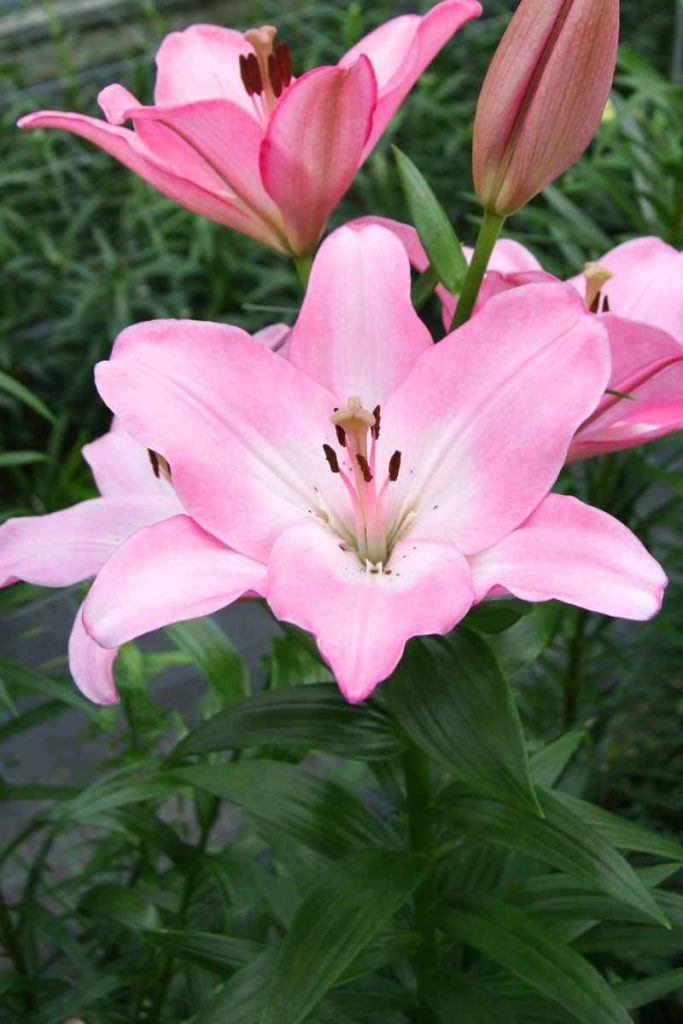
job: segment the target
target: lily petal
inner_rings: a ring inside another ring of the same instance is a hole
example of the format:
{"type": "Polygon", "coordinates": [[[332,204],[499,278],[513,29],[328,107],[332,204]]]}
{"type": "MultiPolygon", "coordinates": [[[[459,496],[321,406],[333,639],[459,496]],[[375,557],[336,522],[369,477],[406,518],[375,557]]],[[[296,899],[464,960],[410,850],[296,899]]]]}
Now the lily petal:
{"type": "Polygon", "coordinates": [[[270,119],[261,152],[261,174],[265,188],[281,211],[288,239],[295,254],[308,254],[314,249],[330,213],[350,186],[361,162],[361,154],[370,129],[372,114],[376,100],[376,84],[370,63],[362,56],[348,68],[324,67],[313,69],[297,80],[281,98],[270,119]]]}
{"type": "Polygon", "coordinates": [[[232,29],[206,24],[195,24],[182,31],[169,33],[164,39],[156,55],[157,75],[155,91],[155,103],[160,106],[173,106],[211,99],[224,99],[236,104],[253,116],[254,106],[242,82],[238,57],[254,52],[252,47],[241,32],[232,29]]]}
{"type": "Polygon", "coordinates": [[[165,494],[154,496],[127,496],[90,499],[66,509],[42,516],[14,518],[0,526],[0,587],[21,580],[41,586],[67,586],[88,578],[96,574],[112,552],[139,527],[159,521],[175,511],[165,494]]]}
{"type": "Polygon", "coordinates": [[[612,359],[611,387],[632,397],[627,398],[606,394],[593,414],[584,422],[574,438],[568,458],[571,462],[601,454],[631,448],[669,434],[683,427],[683,347],[666,332],[632,320],[625,320],[610,314],[600,318],[608,330],[612,359]]]}
{"type": "Polygon", "coordinates": [[[375,72],[378,88],[378,103],[374,113],[371,133],[364,150],[363,159],[373,149],[398,107],[427,66],[450,38],[463,24],[481,14],[481,5],[473,0],[445,0],[435,6],[423,17],[416,15],[399,16],[385,23],[367,35],[346,53],[339,63],[339,67],[348,67],[362,55],[369,59],[375,72]]]}
{"type": "Polygon", "coordinates": [[[289,353],[290,361],[331,391],[342,405],[350,395],[358,395],[369,409],[383,401],[408,374],[419,357],[433,346],[429,332],[415,312],[410,301],[410,264],[403,245],[385,228],[369,226],[358,229],[349,227],[338,229],[323,243],[316,257],[301,312],[292,332],[289,353]]]}
{"type": "Polygon", "coordinates": [[[186,515],[180,515],[139,531],[117,550],[102,568],[84,603],[83,620],[87,633],[103,647],[111,648],[173,622],[204,616],[232,603],[247,593],[264,593],[266,573],[265,566],[232,551],[205,531],[186,515]]]}
{"type": "Polygon", "coordinates": [[[108,705],[118,702],[119,698],[113,675],[113,665],[118,653],[117,649],[105,649],[96,643],[86,632],[82,619],[82,605],[75,619],[69,640],[68,650],[70,672],[77,686],[86,697],[97,704],[108,705]]]}
{"type": "Polygon", "coordinates": [[[273,352],[277,352],[282,356],[286,357],[289,350],[289,346],[292,328],[288,325],[284,323],[277,323],[266,327],[254,333],[251,337],[273,352]]]}
{"type": "Polygon", "coordinates": [[[597,405],[607,385],[610,366],[606,332],[569,285],[532,285],[497,296],[474,318],[425,354],[383,409],[383,430],[403,455],[401,476],[392,500],[417,511],[421,536],[454,544],[466,555],[490,546],[524,521],[552,486],[564,462],[573,433],[597,405]]]}
{"type": "Polygon", "coordinates": [[[470,560],[478,601],[496,586],[502,586],[516,597],[533,602],[555,599],[593,611],[633,620],[648,620],[660,609],[667,580],[662,569],[632,532],[611,516],[572,497],[550,494],[524,524],[493,547],[470,560]]]}
{"type": "Polygon", "coordinates": [[[82,447],[82,454],[89,466],[101,495],[108,497],[131,495],[137,497],[148,495],[156,497],[167,496],[170,515],[183,511],[171,487],[163,477],[155,477],[148,451],[128,434],[119,421],[114,420],[110,432],[82,447]]]}
{"type": "Polygon", "coordinates": [[[362,700],[395,669],[409,637],[449,631],[470,609],[473,594],[467,563],[455,549],[447,545],[418,541],[399,542],[391,555],[391,574],[366,572],[352,552],[343,550],[334,534],[312,520],[289,528],[275,543],[268,567],[268,601],[276,616],[314,633],[322,655],[329,664],[346,699],[354,703],[362,700]]]}
{"type": "Polygon", "coordinates": [[[280,235],[246,209],[228,193],[221,195],[175,173],[171,164],[167,165],[152,154],[134,131],[89,116],[53,111],[40,111],[20,119],[18,123],[22,129],[53,128],[65,130],[97,145],[172,200],[203,216],[233,228],[280,251],[285,251],[280,235]]]}
{"type": "MultiPolygon", "coordinates": [[[[597,262],[612,272],[613,276],[603,287],[602,293],[608,300],[611,311],[618,316],[643,322],[664,330],[683,344],[683,254],[657,237],[643,237],[625,243],[606,254],[597,262]]],[[[585,292],[585,278],[578,274],[571,282],[583,296],[585,292]]]]}
{"type": "Polygon", "coordinates": [[[166,154],[182,176],[196,180],[200,173],[213,180],[213,187],[225,190],[256,218],[267,223],[274,235],[278,236],[280,246],[285,246],[279,212],[262,185],[259,167],[259,155],[264,136],[262,126],[240,107],[226,100],[213,99],[170,108],[142,107],[130,112],[137,131],[150,149],[166,154]]]}
{"type": "Polygon", "coordinates": [[[139,324],[125,330],[117,339],[111,360],[96,367],[96,381],[103,399],[142,444],[163,455],[170,462],[174,488],[182,504],[198,523],[235,549],[256,558],[266,558],[274,539],[283,529],[307,515],[316,503],[316,494],[338,493],[324,458],[322,444],[336,442],[329,415],[336,404],[333,396],[280,356],[257,344],[241,329],[218,324],[170,320],[139,324]]]}

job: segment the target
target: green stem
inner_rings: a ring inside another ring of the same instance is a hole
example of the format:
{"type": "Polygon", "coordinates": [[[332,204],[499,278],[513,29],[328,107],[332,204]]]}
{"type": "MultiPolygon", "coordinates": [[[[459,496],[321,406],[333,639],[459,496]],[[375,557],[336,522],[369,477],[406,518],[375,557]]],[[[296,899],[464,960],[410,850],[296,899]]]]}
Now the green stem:
{"type": "MultiPolygon", "coordinates": [[[[215,804],[216,811],[205,818],[196,850],[196,857],[195,866],[190,869],[185,879],[178,910],[176,926],[179,930],[183,930],[186,924],[188,914],[197,879],[201,869],[201,859],[206,849],[210,833],[217,819],[220,802],[216,797],[215,804]]],[[[153,1005],[150,1010],[149,1019],[150,1024],[157,1024],[161,1018],[161,1014],[172,977],[174,958],[171,954],[167,954],[163,961],[160,979],[153,1005]]]]}
{"type": "MultiPolygon", "coordinates": [[[[420,750],[411,744],[404,756],[404,764],[407,798],[409,844],[412,851],[433,858],[432,831],[429,813],[430,794],[429,775],[429,758],[420,750]]],[[[434,929],[429,924],[428,920],[434,896],[431,872],[415,893],[414,901],[415,927],[421,940],[415,954],[414,963],[418,986],[418,1024],[428,1024],[430,1015],[422,996],[422,992],[425,976],[434,969],[436,957],[436,946],[434,929]]]]}
{"type": "Polygon", "coordinates": [[[567,665],[564,680],[564,696],[563,723],[564,731],[571,729],[575,723],[576,719],[581,687],[581,681],[580,677],[585,633],[588,623],[588,613],[583,610],[577,610],[573,633],[569,641],[567,665]]]}
{"type": "Polygon", "coordinates": [[[294,261],[299,279],[304,290],[307,288],[312,262],[312,255],[307,255],[309,256],[294,257],[294,261]]]}
{"type": "Polygon", "coordinates": [[[474,308],[494,247],[501,233],[505,218],[486,209],[471,262],[462,287],[452,325],[453,330],[465,323],[470,317],[474,308]]]}
{"type": "MultiPolygon", "coordinates": [[[[20,976],[28,981],[28,969],[19,938],[12,921],[11,915],[3,894],[0,889],[0,940],[9,959],[20,976]]],[[[25,992],[24,997],[28,1011],[32,1012],[35,1006],[32,990],[28,988],[25,992]]]]}

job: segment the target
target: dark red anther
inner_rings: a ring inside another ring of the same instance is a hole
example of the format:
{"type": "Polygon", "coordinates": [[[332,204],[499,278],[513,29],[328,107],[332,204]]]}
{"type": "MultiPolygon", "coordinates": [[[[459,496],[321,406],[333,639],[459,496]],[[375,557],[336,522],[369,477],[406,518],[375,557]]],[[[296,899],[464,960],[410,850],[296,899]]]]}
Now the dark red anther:
{"type": "Polygon", "coordinates": [[[160,475],[160,471],[159,458],[156,452],[148,448],[148,454],[154,475],[158,479],[160,475]]]}
{"type": "Polygon", "coordinates": [[[239,58],[240,70],[241,78],[248,96],[259,95],[263,92],[263,83],[258,61],[254,52],[247,55],[241,54],[239,58]]]}
{"type": "Polygon", "coordinates": [[[331,446],[327,444],[323,444],[323,450],[327,461],[332,472],[336,474],[340,473],[340,469],[337,454],[331,446]]]}
{"type": "Polygon", "coordinates": [[[364,482],[369,483],[373,480],[373,476],[366,458],[361,454],[356,454],[356,460],[363,476],[364,482]]]}
{"type": "Polygon", "coordinates": [[[338,442],[341,447],[346,447],[346,435],[344,429],[340,425],[336,425],[335,429],[338,442]]]}
{"type": "Polygon", "coordinates": [[[276,45],[274,52],[278,67],[282,84],[282,88],[285,89],[289,86],[292,78],[292,61],[291,52],[287,43],[281,42],[276,45]]]}
{"type": "Polygon", "coordinates": [[[275,97],[279,98],[283,90],[283,84],[280,70],[277,59],[274,53],[268,55],[268,77],[275,97]]]}
{"type": "Polygon", "coordinates": [[[389,480],[393,482],[397,480],[400,470],[402,456],[400,451],[396,450],[391,457],[388,470],[389,480]]]}
{"type": "Polygon", "coordinates": [[[371,430],[372,435],[377,441],[380,435],[381,419],[381,409],[379,404],[373,409],[373,415],[375,419],[375,423],[371,430]]]}
{"type": "Polygon", "coordinates": [[[608,296],[605,296],[603,301],[603,305],[602,312],[606,314],[610,312],[610,305],[608,296]]]}
{"type": "Polygon", "coordinates": [[[602,299],[602,293],[598,292],[590,308],[591,312],[596,314],[600,312],[600,307],[602,299]]]}

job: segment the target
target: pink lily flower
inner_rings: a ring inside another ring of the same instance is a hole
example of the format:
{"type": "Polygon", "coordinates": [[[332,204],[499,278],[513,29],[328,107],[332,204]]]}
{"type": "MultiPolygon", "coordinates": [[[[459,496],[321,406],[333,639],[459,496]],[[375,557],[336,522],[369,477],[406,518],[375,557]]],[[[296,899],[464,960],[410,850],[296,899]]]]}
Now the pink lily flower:
{"type": "MultiPolygon", "coordinates": [[[[601,311],[597,316],[608,332],[613,366],[608,388],[631,399],[608,393],[578,430],[569,451],[568,462],[634,447],[657,439],[683,428],[683,254],[658,238],[643,238],[621,244],[569,281],[591,309],[599,301],[601,311]]],[[[473,313],[478,314],[495,295],[524,285],[557,281],[521,243],[503,239],[497,243],[473,313]]],[[[379,224],[393,231],[401,240],[413,265],[422,273],[429,263],[414,227],[384,218],[364,217],[352,223],[356,225],[379,224]]],[[[457,300],[441,286],[436,290],[442,303],[444,325],[450,327],[457,300]]],[[[473,251],[463,246],[468,261],[473,251]]]]}
{"type": "Polygon", "coordinates": [[[61,128],[95,143],[174,201],[284,253],[303,255],[313,251],[327,220],[410,89],[441,48],[464,23],[482,13],[478,0],[444,0],[422,17],[407,14],[391,20],[364,37],[334,66],[317,67],[295,80],[287,44],[274,44],[276,30],[269,26],[242,32],[210,25],[197,25],[165,37],[157,56],[157,76],[154,106],[144,106],[122,85],[108,85],[97,98],[107,121],[75,113],[40,111],[19,120],[20,128],[61,128]],[[134,129],[121,127],[129,119],[134,129]]]}
{"type": "MultiPolygon", "coordinates": [[[[139,529],[162,521],[190,536],[204,533],[189,521],[167,477],[163,460],[150,461],[150,454],[115,421],[110,432],[82,448],[83,455],[91,469],[101,496],[51,514],[11,519],[0,527],[0,587],[22,580],[41,586],[69,586],[96,576],[112,553],[139,529]]],[[[95,703],[110,704],[119,700],[112,671],[118,649],[101,647],[85,632],[81,608],[77,613],[69,640],[69,663],[73,678],[84,694],[95,703]]],[[[196,562],[185,568],[191,578],[202,572],[215,574],[217,587],[226,583],[226,570],[230,579],[220,592],[218,608],[249,591],[257,592],[262,589],[265,576],[263,567],[219,545],[215,560],[209,567],[196,562]]],[[[156,619],[153,629],[169,623],[156,619]]],[[[171,556],[182,560],[182,549],[171,556]]],[[[217,609],[209,606],[203,614],[217,609]]]]}
{"type": "Polygon", "coordinates": [[[569,284],[536,285],[502,294],[469,323],[436,346],[410,303],[410,265],[403,246],[386,229],[341,228],[325,241],[316,258],[301,313],[291,332],[287,359],[256,344],[237,327],[188,321],[157,321],[129,327],[117,338],[111,360],[97,365],[96,380],[103,399],[137,440],[168,460],[175,490],[192,524],[193,552],[188,551],[178,517],[137,530],[103,565],[83,607],[84,628],[102,647],[113,648],[164,621],[190,617],[216,589],[214,577],[192,572],[193,560],[217,561],[221,547],[268,567],[264,595],[276,616],[312,632],[347,699],[360,702],[393,671],[410,636],[449,632],[476,602],[503,588],[527,600],[558,598],[599,612],[645,620],[658,610],[667,578],[632,533],[605,513],[549,491],[563,465],[573,433],[598,404],[609,378],[609,352],[604,329],[569,284]]]}

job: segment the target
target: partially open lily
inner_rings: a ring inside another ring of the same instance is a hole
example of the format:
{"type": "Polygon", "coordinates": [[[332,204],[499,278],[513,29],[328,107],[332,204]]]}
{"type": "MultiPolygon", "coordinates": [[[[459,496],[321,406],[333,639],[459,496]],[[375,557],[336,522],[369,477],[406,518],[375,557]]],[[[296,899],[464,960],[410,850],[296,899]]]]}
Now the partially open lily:
{"type": "Polygon", "coordinates": [[[456,29],[482,12],[478,0],[444,0],[422,17],[407,14],[391,20],[362,39],[334,66],[315,67],[297,79],[292,75],[292,58],[285,43],[276,41],[276,29],[268,25],[245,32],[208,25],[196,25],[166,37],[157,55],[157,76],[154,106],[144,106],[122,85],[109,85],[98,96],[107,121],[75,113],[40,111],[20,119],[22,128],[53,127],[74,133],[98,145],[174,201],[283,252],[304,256],[314,249],[330,213],[348,189],[358,169],[419,76],[456,29]],[[130,119],[134,130],[121,126],[130,119]]]}
{"type": "MultiPolygon", "coordinates": [[[[657,439],[683,428],[683,254],[658,238],[641,238],[622,244],[586,267],[569,281],[606,328],[610,344],[612,368],[609,384],[610,391],[578,430],[570,448],[568,461],[576,461],[595,455],[626,449],[657,439]]],[[[473,312],[478,314],[494,296],[525,285],[557,281],[523,245],[510,239],[497,242],[473,312]]],[[[402,242],[414,267],[422,272],[429,263],[414,227],[384,218],[366,217],[353,222],[358,226],[378,224],[392,231],[402,242]]],[[[442,304],[444,324],[451,324],[456,304],[455,297],[441,287],[437,291],[442,304]]],[[[468,261],[473,250],[465,247],[468,261]]]]}
{"type": "Polygon", "coordinates": [[[573,433],[599,403],[610,373],[606,333],[570,285],[544,284],[502,294],[464,327],[436,346],[410,304],[410,265],[403,246],[386,229],[340,229],[325,242],[315,260],[304,304],[290,337],[287,359],[257,344],[237,327],[187,321],[157,321],[130,327],[118,337],[111,360],[97,367],[99,393],[136,439],[168,460],[176,493],[194,524],[191,549],[179,517],[138,530],[104,565],[83,607],[84,628],[103,647],[113,647],[171,618],[190,618],[217,589],[211,572],[191,572],[193,562],[211,566],[222,546],[268,568],[264,593],[275,615],[312,632],[348,700],[361,701],[394,669],[410,636],[450,631],[476,601],[504,589],[526,599],[560,598],[590,609],[634,619],[648,618],[658,610],[666,580],[661,569],[627,528],[598,510],[549,492],[566,457],[573,433]]]}

